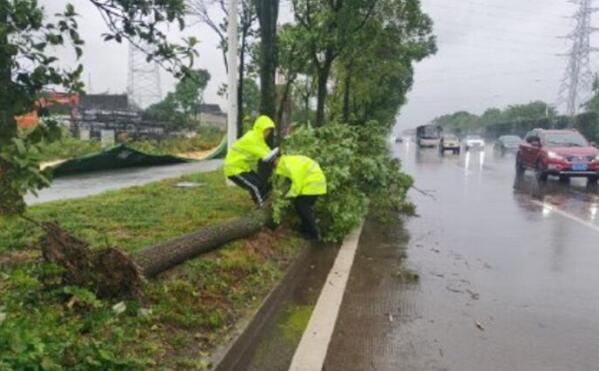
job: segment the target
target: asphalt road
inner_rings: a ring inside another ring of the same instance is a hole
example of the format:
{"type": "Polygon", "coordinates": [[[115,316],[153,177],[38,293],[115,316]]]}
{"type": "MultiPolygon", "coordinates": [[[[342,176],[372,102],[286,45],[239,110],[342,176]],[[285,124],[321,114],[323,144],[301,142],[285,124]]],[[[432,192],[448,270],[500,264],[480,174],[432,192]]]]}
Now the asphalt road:
{"type": "Polygon", "coordinates": [[[219,168],[222,164],[222,160],[208,160],[176,165],[124,169],[102,172],[96,172],[73,176],[64,177],[54,180],[50,187],[39,192],[37,196],[31,194],[26,197],[26,202],[30,205],[46,202],[78,198],[94,195],[107,191],[142,185],[160,180],[177,177],[193,173],[213,171],[219,168]]]}
{"type": "Polygon", "coordinates": [[[599,196],[596,187],[587,188],[585,180],[573,180],[570,185],[551,180],[545,185],[539,184],[530,173],[519,179],[515,177],[513,157],[501,158],[488,151],[440,157],[435,150],[417,150],[410,143],[393,146],[404,165],[404,169],[415,177],[417,186],[431,195],[411,193],[420,216],[386,226],[370,220],[365,227],[325,363],[326,371],[345,370],[599,370],[599,196]]]}

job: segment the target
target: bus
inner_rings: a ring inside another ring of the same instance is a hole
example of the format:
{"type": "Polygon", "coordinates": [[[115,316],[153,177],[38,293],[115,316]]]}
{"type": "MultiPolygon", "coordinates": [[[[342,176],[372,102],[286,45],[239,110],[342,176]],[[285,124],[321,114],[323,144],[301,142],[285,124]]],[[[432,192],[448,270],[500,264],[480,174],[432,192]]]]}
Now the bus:
{"type": "Polygon", "coordinates": [[[418,127],[416,131],[417,145],[422,148],[429,148],[438,147],[440,143],[441,138],[443,131],[442,127],[437,125],[424,125],[418,127]]]}

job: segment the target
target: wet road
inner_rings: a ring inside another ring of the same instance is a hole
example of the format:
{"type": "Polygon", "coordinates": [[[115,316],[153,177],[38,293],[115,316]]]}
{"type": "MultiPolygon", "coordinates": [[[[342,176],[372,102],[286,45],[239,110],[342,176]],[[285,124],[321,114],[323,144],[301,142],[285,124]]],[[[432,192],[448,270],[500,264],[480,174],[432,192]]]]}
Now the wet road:
{"type": "Polygon", "coordinates": [[[539,185],[531,174],[516,180],[512,157],[499,158],[490,153],[473,152],[459,157],[448,155],[442,158],[434,150],[416,151],[411,143],[394,146],[406,170],[415,177],[418,187],[430,193],[434,198],[412,192],[420,216],[391,226],[369,221],[364,230],[325,364],[327,370],[599,370],[599,197],[596,187],[587,188],[585,180],[575,180],[569,185],[552,180],[545,186],[539,185]]]}
{"type": "Polygon", "coordinates": [[[208,160],[178,165],[123,169],[106,172],[97,172],[74,176],[62,177],[53,181],[52,186],[39,192],[37,197],[33,195],[27,195],[26,202],[30,205],[52,201],[79,198],[101,193],[109,190],[113,190],[142,185],[160,180],[177,177],[193,173],[213,171],[219,168],[222,164],[222,160],[208,160]]]}

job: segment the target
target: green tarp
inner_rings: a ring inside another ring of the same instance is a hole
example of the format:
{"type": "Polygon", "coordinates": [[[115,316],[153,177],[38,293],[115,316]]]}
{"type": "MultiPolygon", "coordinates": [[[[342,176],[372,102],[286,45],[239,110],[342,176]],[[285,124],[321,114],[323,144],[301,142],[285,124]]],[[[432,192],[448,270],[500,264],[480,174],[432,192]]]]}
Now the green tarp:
{"type": "Polygon", "coordinates": [[[227,142],[226,138],[224,138],[219,145],[219,146],[214,149],[214,151],[209,154],[204,160],[220,159],[224,159],[226,155],[227,151],[227,142]]]}
{"type": "Polygon", "coordinates": [[[155,166],[178,164],[190,162],[190,160],[173,156],[159,156],[146,154],[124,145],[118,145],[101,152],[70,160],[56,166],[53,170],[54,177],[59,177],[97,171],[102,171],[126,168],[134,167],[155,166]]]}
{"type": "MultiPolygon", "coordinates": [[[[196,161],[188,159],[169,155],[152,155],[141,152],[124,144],[120,144],[100,152],[67,161],[54,167],[53,172],[55,178],[65,176],[97,171],[103,171],[126,168],[171,165],[191,162],[196,161]]],[[[225,137],[216,148],[202,160],[222,159],[226,156],[227,150],[227,142],[225,137]]]]}

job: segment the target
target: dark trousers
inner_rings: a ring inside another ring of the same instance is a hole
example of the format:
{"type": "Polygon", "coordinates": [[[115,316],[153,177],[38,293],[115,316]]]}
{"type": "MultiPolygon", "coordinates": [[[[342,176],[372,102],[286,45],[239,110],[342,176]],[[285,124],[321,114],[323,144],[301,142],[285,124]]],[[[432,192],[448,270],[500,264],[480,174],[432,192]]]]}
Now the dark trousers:
{"type": "Polygon", "coordinates": [[[300,228],[300,231],[310,236],[311,238],[320,239],[320,233],[316,224],[314,213],[314,206],[317,200],[317,196],[299,196],[294,199],[294,205],[297,212],[301,220],[302,224],[300,228]]]}
{"type": "Polygon", "coordinates": [[[258,206],[262,206],[272,189],[270,179],[274,170],[274,166],[273,162],[268,162],[258,161],[258,172],[253,172],[253,171],[239,174],[228,178],[237,185],[249,192],[253,200],[258,206]]]}
{"type": "Polygon", "coordinates": [[[253,172],[246,172],[234,176],[228,177],[232,182],[249,192],[253,200],[258,206],[262,206],[265,199],[268,193],[269,189],[268,182],[265,182],[257,173],[253,172]]]}

